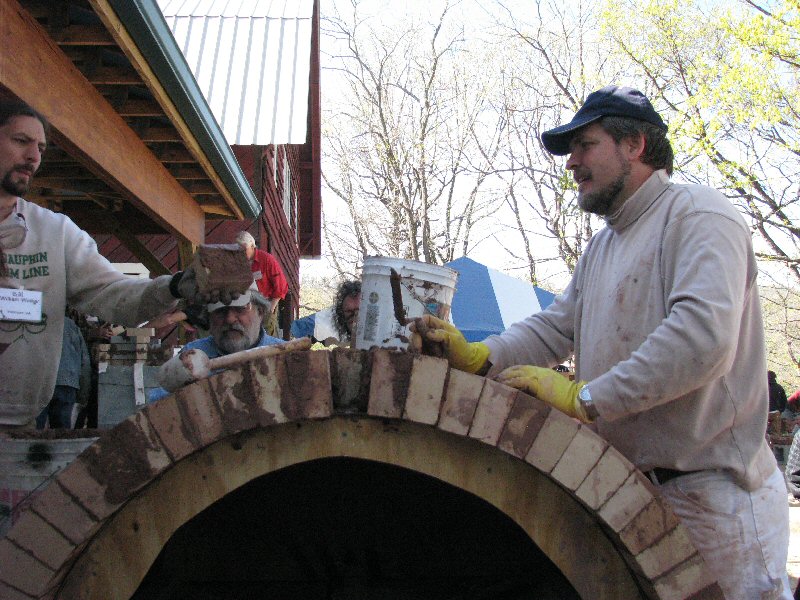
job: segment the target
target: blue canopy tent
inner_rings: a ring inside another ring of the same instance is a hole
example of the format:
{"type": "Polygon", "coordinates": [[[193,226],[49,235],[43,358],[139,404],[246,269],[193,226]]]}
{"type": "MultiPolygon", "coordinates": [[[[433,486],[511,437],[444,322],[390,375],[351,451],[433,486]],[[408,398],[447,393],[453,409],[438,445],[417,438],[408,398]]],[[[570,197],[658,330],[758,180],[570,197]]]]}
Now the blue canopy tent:
{"type": "Polygon", "coordinates": [[[488,267],[467,257],[462,257],[444,265],[459,272],[458,279],[451,309],[452,321],[469,342],[481,341],[490,335],[502,332],[512,324],[546,308],[553,302],[555,295],[547,291],[488,267]]]}
{"type": "MultiPolygon", "coordinates": [[[[459,274],[451,309],[452,322],[462,331],[468,341],[481,341],[490,335],[500,333],[513,323],[520,320],[549,306],[555,298],[554,294],[493,269],[466,257],[462,257],[444,265],[456,270],[459,274]]],[[[332,306],[292,322],[291,333],[293,337],[312,336],[320,340],[337,335],[332,320],[332,306]]]]}

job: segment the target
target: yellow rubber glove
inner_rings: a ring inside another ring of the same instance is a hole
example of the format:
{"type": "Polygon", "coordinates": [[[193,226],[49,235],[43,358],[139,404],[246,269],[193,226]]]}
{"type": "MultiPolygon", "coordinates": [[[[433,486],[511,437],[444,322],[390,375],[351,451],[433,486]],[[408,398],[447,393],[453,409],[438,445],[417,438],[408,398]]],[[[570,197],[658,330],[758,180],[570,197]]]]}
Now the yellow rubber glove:
{"type": "MultiPolygon", "coordinates": [[[[478,373],[487,362],[490,352],[489,348],[485,344],[478,342],[467,342],[462,333],[454,326],[448,322],[430,315],[425,315],[410,326],[417,336],[423,337],[427,342],[440,345],[451,366],[457,369],[471,373],[478,373]]],[[[412,346],[419,347],[419,345],[412,339],[412,346]]]]}
{"type": "Polygon", "coordinates": [[[504,369],[495,379],[499,382],[526,392],[551,405],[571,417],[577,418],[586,424],[591,421],[578,397],[579,391],[587,383],[583,381],[577,382],[572,381],[558,372],[548,368],[522,365],[518,365],[504,369]]]}

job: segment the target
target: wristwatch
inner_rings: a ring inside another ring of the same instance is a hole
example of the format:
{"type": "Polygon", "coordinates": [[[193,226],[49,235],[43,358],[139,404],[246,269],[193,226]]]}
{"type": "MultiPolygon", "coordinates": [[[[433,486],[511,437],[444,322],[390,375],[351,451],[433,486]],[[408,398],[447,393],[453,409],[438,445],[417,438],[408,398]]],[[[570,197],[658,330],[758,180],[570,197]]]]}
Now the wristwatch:
{"type": "Polygon", "coordinates": [[[578,396],[579,401],[591,423],[595,421],[599,414],[591,397],[588,384],[580,389],[578,396]]]}

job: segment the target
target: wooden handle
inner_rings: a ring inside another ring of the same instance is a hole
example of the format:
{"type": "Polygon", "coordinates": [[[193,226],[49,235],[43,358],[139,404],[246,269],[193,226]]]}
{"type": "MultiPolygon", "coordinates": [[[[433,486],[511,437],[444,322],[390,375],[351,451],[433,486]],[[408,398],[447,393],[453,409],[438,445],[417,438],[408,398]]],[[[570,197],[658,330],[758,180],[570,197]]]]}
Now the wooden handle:
{"type": "Polygon", "coordinates": [[[209,360],[208,366],[209,370],[229,368],[238,364],[259,358],[276,355],[288,352],[309,349],[313,343],[310,337],[305,337],[289,341],[281,344],[277,344],[249,349],[215,358],[209,360]]]}

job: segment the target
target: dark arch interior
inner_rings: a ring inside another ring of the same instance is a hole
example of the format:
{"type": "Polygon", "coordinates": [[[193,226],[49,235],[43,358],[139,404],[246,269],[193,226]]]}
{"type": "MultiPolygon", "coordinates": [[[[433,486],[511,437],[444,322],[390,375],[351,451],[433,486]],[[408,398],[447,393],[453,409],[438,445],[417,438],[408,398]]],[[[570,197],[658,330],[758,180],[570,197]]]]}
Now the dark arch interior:
{"type": "MultiPolygon", "coordinates": [[[[402,600],[575,599],[580,598],[561,573],[514,521],[482,499],[439,480],[408,469],[361,459],[326,458],[291,466],[259,478],[230,493],[178,529],[161,552],[133,597],[137,600],[218,600],[271,599],[348,600],[353,599],[402,600]]],[[[169,498],[165,498],[163,510],[169,510],[169,498]]]]}

